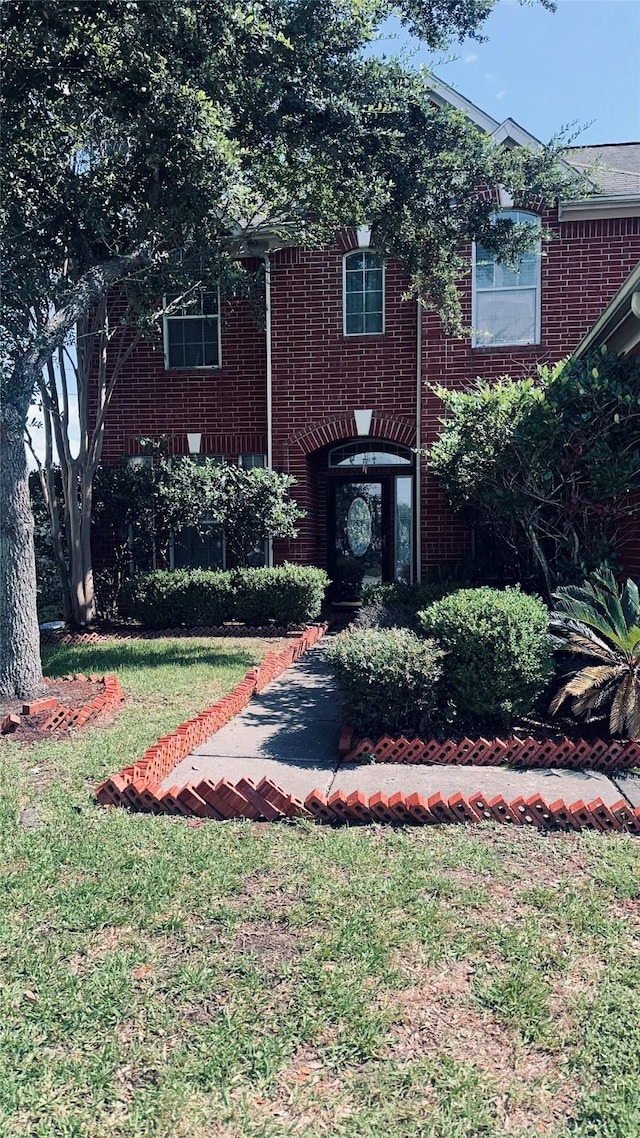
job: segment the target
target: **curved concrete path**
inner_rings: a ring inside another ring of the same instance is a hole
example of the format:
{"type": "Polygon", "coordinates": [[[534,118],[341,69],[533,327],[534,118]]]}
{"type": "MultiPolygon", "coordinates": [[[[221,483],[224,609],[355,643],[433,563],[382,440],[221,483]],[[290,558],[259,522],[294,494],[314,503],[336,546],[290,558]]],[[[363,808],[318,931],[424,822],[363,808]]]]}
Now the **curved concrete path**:
{"type": "Polygon", "coordinates": [[[501,794],[508,800],[540,794],[549,802],[561,799],[568,803],[601,798],[608,806],[624,797],[633,806],[640,805],[640,777],[627,776],[614,780],[600,773],[548,769],[523,771],[492,767],[385,764],[344,764],[338,758],[338,742],[341,728],[340,709],[337,693],[325,661],[326,641],[322,641],[271,684],[238,715],[179,764],[162,784],[163,790],[208,778],[215,782],[224,777],[233,783],[246,776],[256,782],[265,777],[302,800],[315,788],[325,795],[337,790],[361,790],[368,796],[382,790],[385,794],[418,792],[428,796],[440,792],[445,798],[459,791],[466,797],[478,791],[489,797],[501,794]]]}

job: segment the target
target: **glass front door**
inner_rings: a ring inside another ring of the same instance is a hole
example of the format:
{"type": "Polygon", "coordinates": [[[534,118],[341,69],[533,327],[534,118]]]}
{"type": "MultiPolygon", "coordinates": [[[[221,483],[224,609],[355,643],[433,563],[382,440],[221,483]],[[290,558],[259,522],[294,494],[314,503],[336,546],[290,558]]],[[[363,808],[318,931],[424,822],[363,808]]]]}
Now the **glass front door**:
{"type": "Polygon", "coordinates": [[[337,589],[347,598],[351,595],[357,596],[363,584],[373,584],[383,580],[383,486],[380,481],[350,480],[338,480],[334,484],[334,553],[332,570],[337,589]]]}
{"type": "Polygon", "coordinates": [[[411,580],[413,551],[412,546],[413,518],[412,495],[413,477],[389,472],[375,478],[364,476],[332,479],[330,505],[330,539],[331,559],[330,570],[336,599],[356,599],[364,586],[392,580],[411,580]]]}

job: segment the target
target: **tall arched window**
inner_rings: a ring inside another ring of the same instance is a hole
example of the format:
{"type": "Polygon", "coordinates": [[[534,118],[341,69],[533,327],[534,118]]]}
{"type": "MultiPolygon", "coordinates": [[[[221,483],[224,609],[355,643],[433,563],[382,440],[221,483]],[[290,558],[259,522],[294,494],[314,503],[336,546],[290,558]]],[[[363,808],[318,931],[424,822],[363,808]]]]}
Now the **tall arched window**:
{"type": "Polygon", "coordinates": [[[384,332],[384,259],[378,254],[370,251],[358,250],[345,255],[343,263],[343,289],[344,335],[380,334],[384,332]]]}
{"type": "MultiPolygon", "coordinates": [[[[534,344],[540,342],[540,267],[541,263],[540,240],[536,248],[522,255],[515,269],[499,262],[493,253],[477,243],[474,248],[473,277],[473,347],[487,347],[534,344]]],[[[496,217],[523,224],[540,226],[540,217],[520,210],[501,211],[496,217]]]]}

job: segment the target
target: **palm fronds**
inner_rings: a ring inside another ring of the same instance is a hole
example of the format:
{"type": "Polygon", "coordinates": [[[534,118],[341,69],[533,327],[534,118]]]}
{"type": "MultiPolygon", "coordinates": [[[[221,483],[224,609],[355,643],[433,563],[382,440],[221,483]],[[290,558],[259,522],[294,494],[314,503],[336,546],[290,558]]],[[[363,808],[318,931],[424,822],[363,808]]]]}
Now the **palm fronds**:
{"type": "Polygon", "coordinates": [[[574,715],[587,721],[603,717],[609,708],[609,728],[612,734],[622,734],[635,739],[640,737],[640,596],[637,585],[629,579],[620,590],[610,570],[600,570],[582,586],[570,586],[558,589],[554,596],[556,607],[550,618],[550,630],[553,643],[558,650],[596,662],[577,667],[552,700],[550,710],[555,714],[567,699],[571,699],[571,710],[574,715]]]}

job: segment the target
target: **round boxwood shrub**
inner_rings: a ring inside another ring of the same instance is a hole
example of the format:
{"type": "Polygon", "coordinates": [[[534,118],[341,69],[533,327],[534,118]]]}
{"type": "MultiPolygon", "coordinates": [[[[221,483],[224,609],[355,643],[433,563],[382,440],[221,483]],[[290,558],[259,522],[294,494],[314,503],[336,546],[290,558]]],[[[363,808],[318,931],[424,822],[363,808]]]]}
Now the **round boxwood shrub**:
{"type": "Polygon", "coordinates": [[[443,668],[443,694],[453,724],[471,730],[504,729],[510,727],[514,719],[531,711],[553,670],[552,651],[548,633],[548,611],[541,599],[523,593],[517,588],[497,589],[482,587],[461,590],[432,604],[419,614],[419,624],[423,634],[436,640],[444,651],[443,668]]]}
{"type": "Polygon", "coordinates": [[[336,679],[341,695],[345,720],[367,735],[405,732],[418,733],[428,731],[436,721],[438,704],[438,687],[441,675],[441,652],[432,642],[420,638],[406,629],[353,629],[344,632],[330,641],[327,652],[329,666],[336,679]]]}

